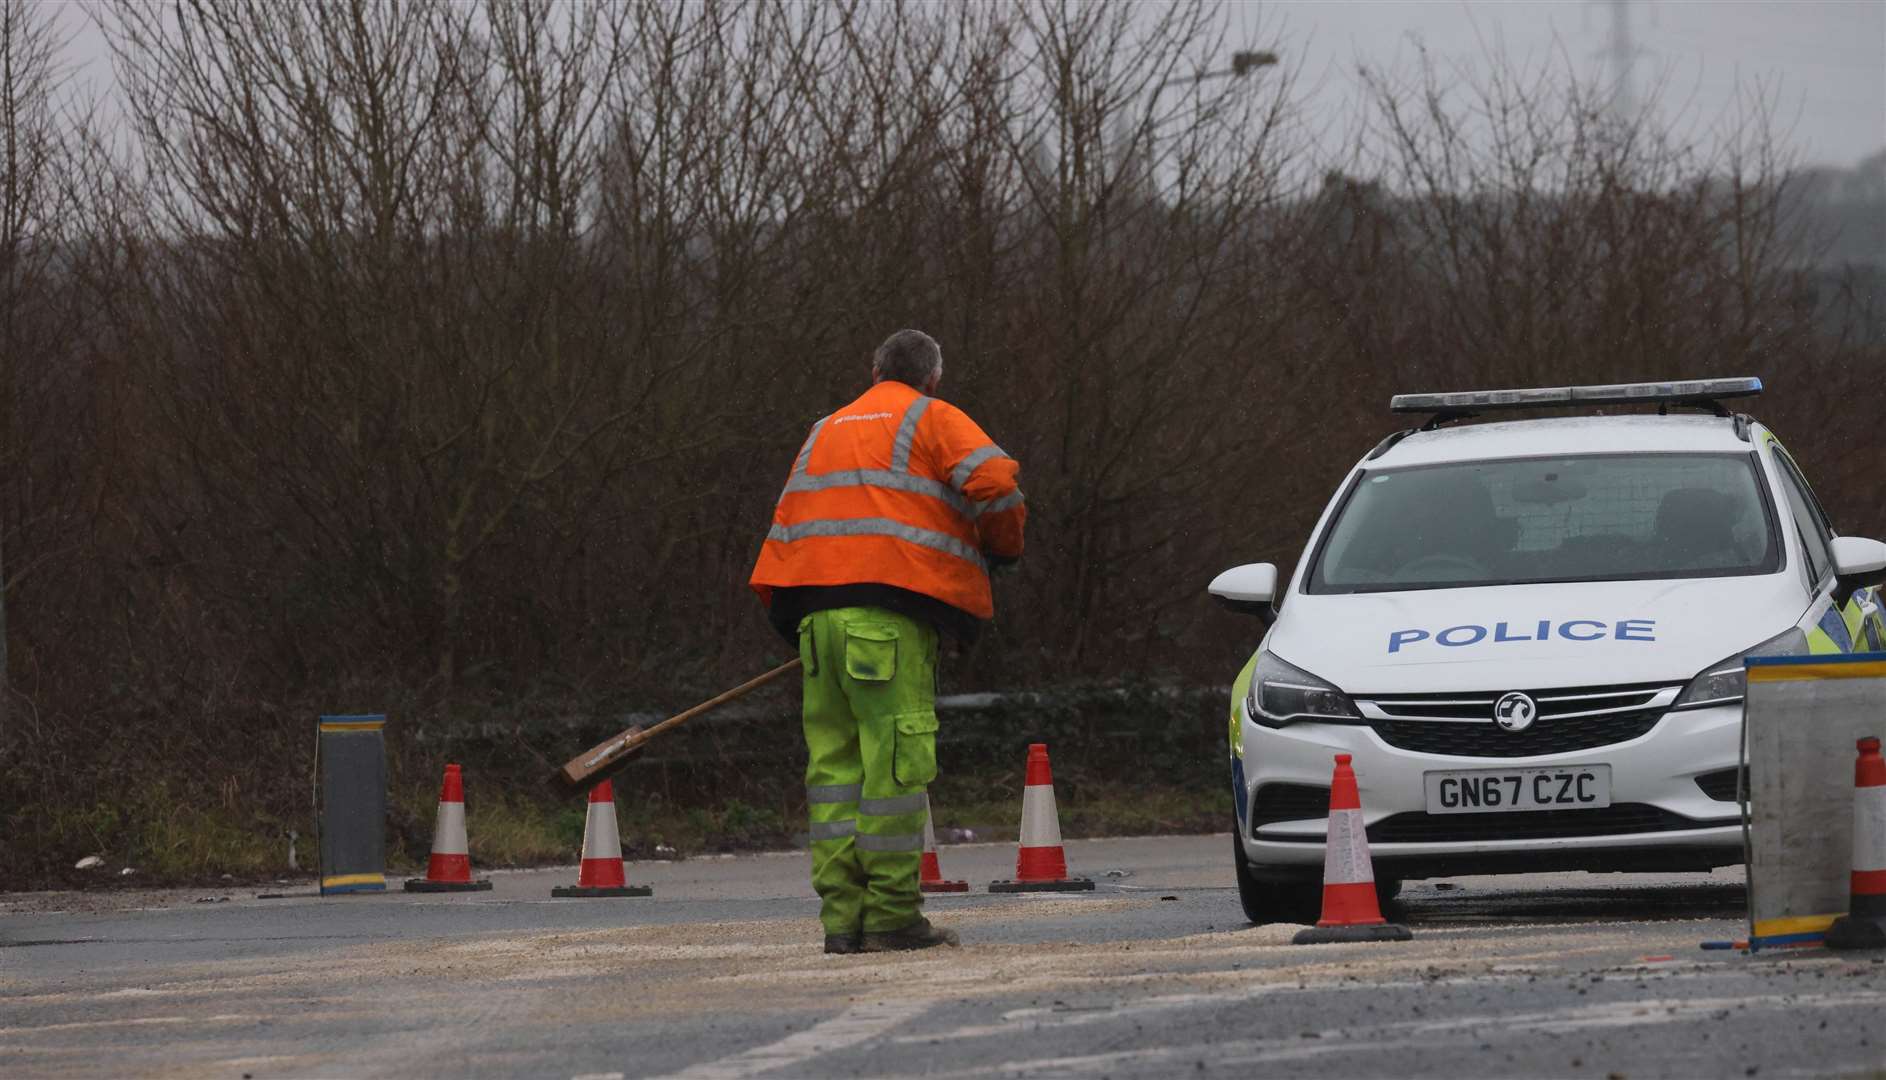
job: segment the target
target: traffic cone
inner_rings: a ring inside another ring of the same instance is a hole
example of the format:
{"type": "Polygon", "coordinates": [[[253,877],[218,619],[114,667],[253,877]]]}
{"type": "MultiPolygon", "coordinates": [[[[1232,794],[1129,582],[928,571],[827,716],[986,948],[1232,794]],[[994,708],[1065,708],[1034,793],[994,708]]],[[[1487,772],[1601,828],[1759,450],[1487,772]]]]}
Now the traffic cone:
{"type": "Polygon", "coordinates": [[[1855,792],[1849,914],[1835,921],[1825,935],[1825,944],[1832,949],[1886,949],[1886,759],[1882,759],[1880,738],[1871,736],[1858,739],[1855,775],[1855,792]]]}
{"type": "Polygon", "coordinates": [[[948,892],[968,892],[968,883],[963,880],[944,880],[941,874],[935,834],[930,815],[928,798],[926,794],[925,799],[926,818],[924,828],[924,836],[920,867],[920,890],[927,893],[948,892]]]}
{"type": "Polygon", "coordinates": [[[1411,940],[1411,933],[1406,926],[1387,923],[1381,913],[1373,877],[1357,783],[1350,754],[1338,753],[1335,757],[1327,831],[1322,914],[1316,926],[1297,933],[1294,944],[1411,940]]]}
{"type": "Polygon", "coordinates": [[[1086,891],[1096,887],[1091,879],[1069,877],[1059,829],[1047,744],[1030,744],[1027,761],[1016,879],[993,881],[989,891],[999,893],[1039,891],[1086,891]]]}
{"type": "Polygon", "coordinates": [[[461,772],[458,764],[446,764],[435,822],[434,838],[425,880],[409,879],[404,888],[410,892],[454,892],[488,890],[493,886],[488,879],[473,880],[469,858],[461,772]]]}
{"type": "Polygon", "coordinates": [[[552,888],[552,897],[646,897],[652,895],[652,888],[647,886],[632,887],[627,885],[619,838],[611,781],[605,780],[590,790],[578,883],[574,886],[552,888]]]}

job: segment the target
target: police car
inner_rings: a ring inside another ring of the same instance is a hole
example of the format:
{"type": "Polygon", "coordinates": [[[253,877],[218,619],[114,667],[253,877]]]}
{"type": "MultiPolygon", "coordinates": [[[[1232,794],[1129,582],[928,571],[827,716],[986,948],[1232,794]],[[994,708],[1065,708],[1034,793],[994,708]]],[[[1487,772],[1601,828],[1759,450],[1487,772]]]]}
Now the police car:
{"type": "Polygon", "coordinates": [[[1352,754],[1379,890],[1391,897],[1405,878],[1547,870],[1702,870],[1742,862],[1737,755],[1746,656],[1878,650],[1886,644],[1880,587],[1886,580],[1886,542],[1838,535],[1796,464],[1769,429],[1720,403],[1760,392],[1759,379],[1713,380],[1394,396],[1392,411],[1429,415],[1424,425],[1389,436],[1356,464],[1324,511],[1287,582],[1268,562],[1227,569],[1208,588],[1218,602],[1266,621],[1269,630],[1233,685],[1229,757],[1237,816],[1234,855],[1241,900],[1253,923],[1316,919],[1333,754],[1352,754]],[[1462,422],[1496,410],[1548,409],[1560,414],[1610,405],[1655,405],[1657,411],[1462,422]]]}

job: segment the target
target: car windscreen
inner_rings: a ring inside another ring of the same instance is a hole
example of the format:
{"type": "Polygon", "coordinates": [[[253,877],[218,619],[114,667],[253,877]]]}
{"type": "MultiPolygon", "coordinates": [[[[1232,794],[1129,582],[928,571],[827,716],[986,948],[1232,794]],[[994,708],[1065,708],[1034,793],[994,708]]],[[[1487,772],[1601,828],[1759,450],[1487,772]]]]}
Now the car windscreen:
{"type": "Polygon", "coordinates": [[[1752,455],[1659,453],[1544,457],[1367,470],[1360,474],[1327,532],[1306,586],[1311,593],[1342,593],[1529,583],[1704,577],[1772,572],[1779,564],[1779,543],[1752,455]]]}

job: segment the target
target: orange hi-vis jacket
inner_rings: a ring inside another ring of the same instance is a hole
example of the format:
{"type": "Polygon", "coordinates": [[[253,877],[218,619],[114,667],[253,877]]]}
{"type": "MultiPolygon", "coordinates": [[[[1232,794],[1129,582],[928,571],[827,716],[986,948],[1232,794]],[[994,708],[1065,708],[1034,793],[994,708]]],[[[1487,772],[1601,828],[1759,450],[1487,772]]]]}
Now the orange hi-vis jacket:
{"type": "Polygon", "coordinates": [[[774,588],[882,584],[926,595],[985,621],[994,613],[985,555],[1013,559],[1022,555],[1025,511],[1017,461],[1006,454],[960,409],[899,382],[885,379],[850,404],[814,424],[795,461],[749,583],[769,606],[774,588]]]}

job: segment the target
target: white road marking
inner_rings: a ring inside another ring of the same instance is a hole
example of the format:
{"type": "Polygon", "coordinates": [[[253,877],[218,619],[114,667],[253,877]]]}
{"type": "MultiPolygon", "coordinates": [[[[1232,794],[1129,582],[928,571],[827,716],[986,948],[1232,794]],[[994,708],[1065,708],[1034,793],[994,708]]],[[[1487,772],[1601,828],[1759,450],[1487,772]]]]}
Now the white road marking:
{"type": "Polygon", "coordinates": [[[141,1017],[118,1019],[57,1023],[44,1025],[0,1028],[0,1035],[34,1034],[59,1031],[126,1026],[197,1023],[251,1021],[261,1018],[255,1014],[218,1014],[204,1017],[183,1016],[141,1017]]]}
{"type": "Polygon", "coordinates": [[[671,1080],[741,1080],[768,1071],[797,1065],[824,1054],[865,1042],[925,1011],[931,1003],[924,1001],[878,1003],[855,1007],[831,1019],[777,1041],[716,1061],[698,1064],[672,1076],[671,1080]]]}

